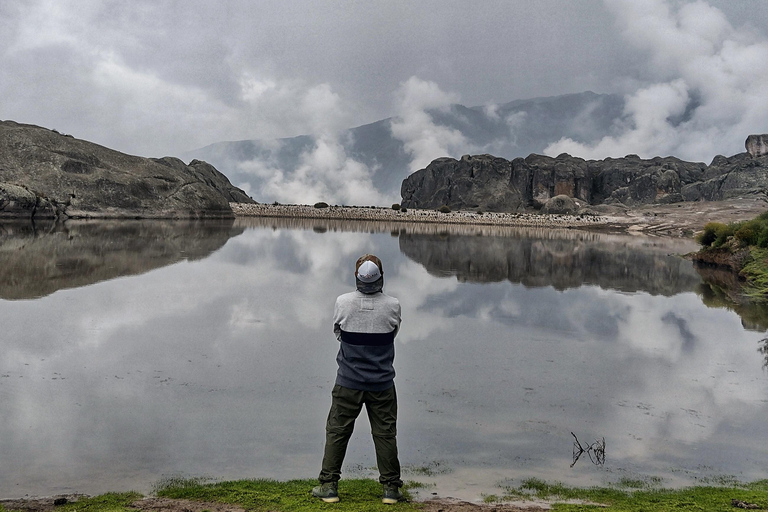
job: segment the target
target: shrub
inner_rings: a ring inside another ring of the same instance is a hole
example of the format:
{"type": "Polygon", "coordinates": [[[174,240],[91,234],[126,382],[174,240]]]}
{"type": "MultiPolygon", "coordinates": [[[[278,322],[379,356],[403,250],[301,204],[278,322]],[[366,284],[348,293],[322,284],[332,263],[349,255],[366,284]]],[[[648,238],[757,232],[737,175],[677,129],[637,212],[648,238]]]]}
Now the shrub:
{"type": "Polygon", "coordinates": [[[698,236],[697,240],[702,246],[709,247],[719,247],[723,245],[729,236],[731,236],[735,230],[732,225],[726,225],[722,223],[714,222],[710,222],[705,225],[702,233],[698,236]]]}
{"type": "Polygon", "coordinates": [[[327,203],[323,202],[318,202],[314,204],[314,208],[328,208],[329,205],[327,203]]]}
{"type": "Polygon", "coordinates": [[[451,211],[450,207],[444,204],[438,210],[439,212],[444,213],[450,213],[451,211]]]}
{"type": "Polygon", "coordinates": [[[756,218],[736,225],[733,236],[743,244],[763,248],[768,248],[768,217],[764,214],[756,218]]]}
{"type": "Polygon", "coordinates": [[[758,237],[762,226],[759,220],[754,219],[749,221],[741,223],[736,228],[733,235],[735,238],[744,244],[749,245],[757,245],[758,237]]]}
{"type": "Polygon", "coordinates": [[[405,212],[407,212],[407,208],[406,207],[402,207],[401,206],[400,211],[404,213],[405,212]]]}
{"type": "Polygon", "coordinates": [[[399,205],[401,204],[395,203],[390,207],[394,210],[400,210],[401,206],[399,205]]]}

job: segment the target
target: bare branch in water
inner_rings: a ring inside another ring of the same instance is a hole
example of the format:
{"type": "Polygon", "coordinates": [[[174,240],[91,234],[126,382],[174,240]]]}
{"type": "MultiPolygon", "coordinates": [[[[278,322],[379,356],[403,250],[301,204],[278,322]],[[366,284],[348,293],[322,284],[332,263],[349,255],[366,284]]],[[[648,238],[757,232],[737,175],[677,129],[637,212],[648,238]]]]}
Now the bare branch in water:
{"type": "Polygon", "coordinates": [[[588,456],[591,462],[596,465],[604,465],[605,461],[605,439],[604,437],[599,440],[596,440],[585,448],[580,442],[575,434],[570,432],[574,439],[573,448],[573,461],[570,467],[573,468],[580,458],[582,454],[587,453],[588,456]]]}

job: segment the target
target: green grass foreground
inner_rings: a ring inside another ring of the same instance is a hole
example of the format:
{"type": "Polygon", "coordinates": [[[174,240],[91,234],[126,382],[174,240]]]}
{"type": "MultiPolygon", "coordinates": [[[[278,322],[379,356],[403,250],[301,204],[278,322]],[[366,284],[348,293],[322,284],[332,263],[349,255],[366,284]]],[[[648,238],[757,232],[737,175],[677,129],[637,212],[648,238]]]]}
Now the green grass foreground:
{"type": "Polygon", "coordinates": [[[623,480],[610,487],[574,488],[558,484],[550,484],[537,479],[529,479],[517,488],[506,488],[501,496],[488,496],[485,501],[490,503],[535,498],[553,503],[552,511],[626,511],[661,512],[686,510],[715,512],[741,510],[733,504],[732,499],[744,504],[755,505],[761,509],[768,509],[768,479],[745,484],[725,479],[722,484],[711,486],[700,486],[678,489],[654,488],[658,481],[623,480]],[[580,503],[557,503],[571,501],[580,503]]]}
{"type": "MultiPolygon", "coordinates": [[[[537,479],[528,479],[518,487],[506,487],[497,495],[486,496],[485,501],[488,505],[534,499],[547,500],[555,511],[679,511],[684,510],[716,512],[742,510],[733,504],[731,500],[768,510],[768,479],[745,484],[725,479],[717,485],[674,489],[655,488],[659,481],[623,480],[608,487],[574,488],[555,483],[551,484],[537,479]]],[[[342,480],[339,486],[340,503],[327,504],[310,496],[310,490],[316,484],[316,480],[296,480],[281,482],[270,480],[244,480],[214,483],[207,483],[193,479],[175,479],[159,483],[154,492],[158,497],[237,505],[248,511],[280,512],[330,510],[343,511],[401,511],[420,510],[424,506],[417,502],[401,503],[394,505],[381,504],[381,485],[373,479],[342,480]]],[[[108,493],[55,508],[61,512],[137,512],[130,504],[142,498],[138,492],[108,493]]],[[[426,486],[410,481],[405,487],[413,489],[426,486]]],[[[0,512],[11,511],[0,506],[0,512]]]]}
{"type": "MultiPolygon", "coordinates": [[[[283,482],[271,480],[244,480],[215,483],[199,483],[198,481],[185,479],[162,482],[154,492],[159,497],[219,502],[238,505],[250,511],[300,512],[322,510],[355,511],[392,511],[394,506],[382,504],[382,487],[379,482],[371,479],[342,479],[338,488],[340,503],[327,504],[309,494],[311,489],[319,484],[316,479],[294,480],[283,482]]],[[[397,510],[418,510],[417,505],[410,503],[397,504],[397,510]]],[[[406,490],[420,484],[407,484],[404,494],[408,497],[406,490]]]]}

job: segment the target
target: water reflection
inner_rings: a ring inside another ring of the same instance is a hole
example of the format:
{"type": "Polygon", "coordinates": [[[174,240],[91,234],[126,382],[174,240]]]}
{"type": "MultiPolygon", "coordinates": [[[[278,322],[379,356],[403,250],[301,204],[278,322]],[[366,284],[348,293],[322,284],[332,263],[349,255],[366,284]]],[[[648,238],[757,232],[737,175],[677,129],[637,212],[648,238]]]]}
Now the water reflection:
{"type": "Polygon", "coordinates": [[[532,287],[551,286],[558,290],[591,285],[628,292],[645,291],[653,294],[672,295],[693,290],[701,283],[701,279],[690,263],[676,255],[687,251],[693,246],[689,241],[683,240],[639,238],[573,231],[520,229],[514,236],[491,236],[475,237],[442,235],[402,234],[399,239],[401,251],[435,275],[454,275],[461,281],[486,283],[506,280],[532,287]]]}
{"type": "Polygon", "coordinates": [[[80,287],[119,277],[139,274],[180,261],[204,258],[223,246],[229,238],[242,233],[243,228],[234,228],[233,219],[228,220],[166,221],[155,220],[87,221],[70,220],[65,223],[3,222],[0,227],[0,298],[10,300],[40,298],[61,289],[80,287]]]}
{"type": "MultiPolygon", "coordinates": [[[[744,329],[737,314],[724,308],[709,309],[687,284],[686,271],[665,269],[668,247],[660,247],[645,270],[618,276],[615,285],[590,271],[569,269],[545,281],[536,266],[538,261],[600,261],[613,247],[652,252],[652,240],[603,237],[548,240],[546,236],[530,235],[519,252],[513,242],[499,240],[504,262],[520,252],[539,286],[527,286],[518,271],[488,269],[473,255],[445,263],[429,245],[446,248],[445,237],[426,228],[399,225],[350,227],[314,223],[290,230],[271,220],[249,228],[239,218],[233,228],[244,231],[207,256],[47,295],[35,300],[0,300],[0,461],[0,496],[138,489],[146,492],[161,476],[180,473],[228,478],[265,477],[285,479],[316,476],[323,448],[323,428],[335,372],[336,341],[329,322],[336,296],[353,288],[352,263],[362,253],[373,252],[384,260],[387,292],[401,299],[404,319],[395,361],[401,412],[399,437],[404,467],[447,467],[449,472],[432,477],[409,474],[407,478],[437,482],[436,492],[475,499],[500,481],[536,477],[587,485],[642,475],[660,476],[671,486],[714,474],[733,474],[746,479],[764,476],[768,379],[763,371],[765,336],[744,329]],[[584,439],[604,438],[610,452],[603,466],[572,465],[572,431],[584,439]],[[411,236],[427,256],[401,252],[400,243],[411,236]],[[655,282],[652,267],[678,283],[667,286],[655,282]],[[495,282],[455,278],[465,268],[468,276],[494,276],[495,282]],[[573,275],[583,276],[583,285],[574,285],[573,275]],[[644,271],[652,281],[643,287],[644,271]]],[[[345,476],[363,473],[376,464],[363,424],[351,441],[345,476]]],[[[447,231],[453,247],[474,247],[475,240],[502,235],[491,231],[484,237],[447,231]]]]}

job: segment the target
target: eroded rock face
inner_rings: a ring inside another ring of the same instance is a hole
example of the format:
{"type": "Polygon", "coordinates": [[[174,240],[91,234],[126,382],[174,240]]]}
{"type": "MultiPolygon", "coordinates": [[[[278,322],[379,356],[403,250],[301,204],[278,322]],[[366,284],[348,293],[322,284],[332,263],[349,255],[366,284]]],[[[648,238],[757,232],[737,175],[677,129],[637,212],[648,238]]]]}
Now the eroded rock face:
{"type": "Polygon", "coordinates": [[[0,217],[56,218],[61,217],[138,218],[174,218],[233,217],[229,202],[253,202],[243,191],[233,186],[225,176],[205,162],[194,161],[187,165],[175,158],[150,159],[128,155],[40,127],[4,121],[0,123],[0,217]]]}
{"type": "Polygon", "coordinates": [[[745,152],[729,158],[717,156],[709,166],[698,162],[686,162],[674,157],[642,159],[635,155],[601,160],[586,160],[561,153],[557,158],[534,154],[510,161],[490,155],[465,156],[460,159],[440,158],[405,179],[401,187],[402,207],[434,209],[445,203],[453,210],[482,209],[486,211],[508,212],[529,209],[541,209],[556,196],[567,196],[588,205],[614,205],[636,206],[646,204],[667,204],[685,201],[714,201],[768,192],[768,156],[752,157],[745,152]]]}
{"type": "Polygon", "coordinates": [[[753,157],[768,155],[768,134],[755,135],[753,134],[748,137],[745,142],[745,146],[748,153],[753,157]]]}

